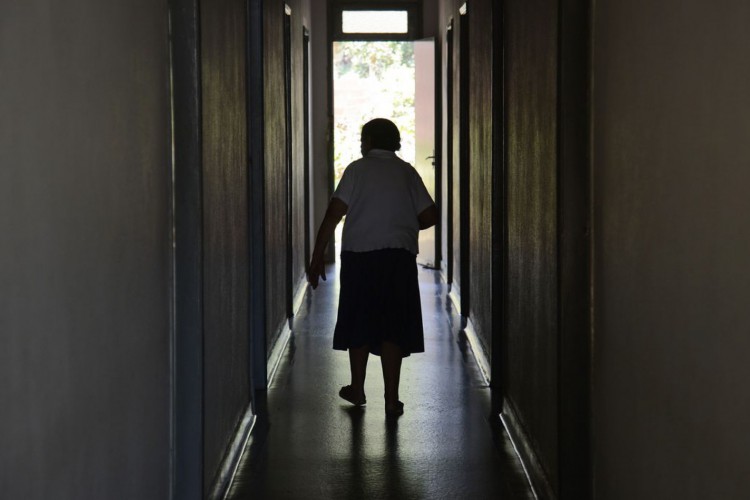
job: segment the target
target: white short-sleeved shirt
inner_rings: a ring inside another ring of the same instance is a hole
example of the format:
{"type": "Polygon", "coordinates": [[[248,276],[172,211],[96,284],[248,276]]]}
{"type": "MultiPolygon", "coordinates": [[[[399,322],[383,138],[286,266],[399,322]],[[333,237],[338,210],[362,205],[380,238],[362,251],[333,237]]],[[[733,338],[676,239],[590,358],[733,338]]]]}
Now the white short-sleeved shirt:
{"type": "Polygon", "coordinates": [[[342,251],[362,252],[389,248],[403,248],[416,255],[418,251],[418,214],[434,203],[415,167],[400,159],[394,152],[380,149],[372,149],[362,158],[350,164],[346,169],[333,196],[347,204],[348,208],[343,230],[342,251]]]}

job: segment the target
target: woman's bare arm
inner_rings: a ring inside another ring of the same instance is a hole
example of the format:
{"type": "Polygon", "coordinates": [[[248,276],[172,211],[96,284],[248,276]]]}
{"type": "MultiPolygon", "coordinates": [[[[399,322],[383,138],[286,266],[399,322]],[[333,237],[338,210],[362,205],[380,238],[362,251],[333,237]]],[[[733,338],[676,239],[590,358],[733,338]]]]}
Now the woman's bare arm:
{"type": "Polygon", "coordinates": [[[342,200],[334,197],[330,202],[323,220],[318,231],[315,244],[310,263],[308,267],[307,275],[308,281],[314,290],[317,287],[319,278],[326,280],[324,260],[324,253],[327,245],[332,237],[336,227],[347,211],[348,207],[342,200]]]}

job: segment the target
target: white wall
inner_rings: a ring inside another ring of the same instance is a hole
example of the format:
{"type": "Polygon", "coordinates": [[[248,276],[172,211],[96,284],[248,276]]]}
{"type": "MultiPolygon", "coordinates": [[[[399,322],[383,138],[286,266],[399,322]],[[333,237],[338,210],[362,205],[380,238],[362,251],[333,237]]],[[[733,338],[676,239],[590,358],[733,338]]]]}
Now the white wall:
{"type": "Polygon", "coordinates": [[[170,177],[167,3],[142,0],[80,1],[26,0],[0,2],[0,301],[0,497],[11,499],[166,499],[169,485],[170,177]]]}
{"type": "Polygon", "coordinates": [[[594,433],[596,499],[745,499],[750,491],[750,389],[750,186],[750,4],[743,0],[725,0],[713,3],[639,0],[628,2],[606,0],[595,2],[594,81],[595,311],[594,433]]]}

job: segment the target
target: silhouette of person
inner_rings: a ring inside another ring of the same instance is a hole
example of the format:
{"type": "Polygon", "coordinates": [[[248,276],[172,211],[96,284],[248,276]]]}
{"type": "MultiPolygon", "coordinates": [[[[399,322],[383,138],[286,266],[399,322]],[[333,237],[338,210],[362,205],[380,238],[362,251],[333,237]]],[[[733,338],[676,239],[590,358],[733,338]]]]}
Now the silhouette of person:
{"type": "Polygon", "coordinates": [[[377,118],[363,125],[361,135],[361,158],[347,167],[331,200],[319,230],[308,270],[308,280],[313,289],[317,287],[319,278],[326,279],[323,257],[325,249],[339,221],[346,215],[342,238],[340,300],[333,342],[333,349],[350,351],[351,384],[340,389],[339,396],[358,407],[366,402],[364,386],[368,356],[372,353],[381,357],[385,391],[386,416],[395,417],[403,415],[403,404],[399,399],[399,386],[402,358],[425,350],[416,261],[418,250],[418,231],[436,225],[438,214],[437,209],[417,171],[394,153],[400,149],[400,133],[395,124],[387,119],[377,118]]]}

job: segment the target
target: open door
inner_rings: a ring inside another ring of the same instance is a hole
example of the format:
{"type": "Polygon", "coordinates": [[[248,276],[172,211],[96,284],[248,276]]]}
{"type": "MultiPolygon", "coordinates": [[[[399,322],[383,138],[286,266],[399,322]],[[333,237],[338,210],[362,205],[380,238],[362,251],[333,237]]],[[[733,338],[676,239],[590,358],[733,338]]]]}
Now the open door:
{"type": "MultiPolygon", "coordinates": [[[[432,198],[436,201],[435,148],[435,45],[434,38],[414,41],[415,85],[415,167],[422,178],[432,198]]],[[[416,261],[421,265],[431,268],[437,268],[435,227],[419,232],[419,254],[416,261]]]]}

